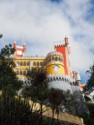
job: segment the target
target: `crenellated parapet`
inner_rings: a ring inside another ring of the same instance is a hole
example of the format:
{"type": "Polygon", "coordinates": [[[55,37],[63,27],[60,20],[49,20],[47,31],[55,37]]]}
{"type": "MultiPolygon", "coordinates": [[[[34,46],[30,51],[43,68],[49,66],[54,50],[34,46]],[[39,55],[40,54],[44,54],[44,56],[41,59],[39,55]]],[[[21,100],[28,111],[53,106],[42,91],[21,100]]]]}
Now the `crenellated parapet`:
{"type": "Polygon", "coordinates": [[[63,59],[63,55],[59,52],[53,51],[55,52],[52,52],[48,53],[47,57],[46,58],[47,65],[46,66],[47,75],[52,74],[56,74],[60,75],[61,74],[65,74],[64,66],[63,59]]]}
{"type": "Polygon", "coordinates": [[[70,79],[65,77],[65,75],[55,75],[53,74],[51,75],[52,74],[48,75],[47,79],[49,80],[47,81],[57,81],[55,80],[60,81],[70,82],[70,79]]]}
{"type": "Polygon", "coordinates": [[[49,62],[57,62],[55,61],[62,62],[63,60],[63,55],[59,52],[54,51],[49,53],[48,54],[46,58],[46,61],[49,62]]]}
{"type": "Polygon", "coordinates": [[[13,49],[14,47],[15,49],[14,57],[19,57],[24,56],[24,55],[26,51],[26,46],[25,42],[22,46],[18,46],[16,42],[16,40],[13,45],[13,49]]]}

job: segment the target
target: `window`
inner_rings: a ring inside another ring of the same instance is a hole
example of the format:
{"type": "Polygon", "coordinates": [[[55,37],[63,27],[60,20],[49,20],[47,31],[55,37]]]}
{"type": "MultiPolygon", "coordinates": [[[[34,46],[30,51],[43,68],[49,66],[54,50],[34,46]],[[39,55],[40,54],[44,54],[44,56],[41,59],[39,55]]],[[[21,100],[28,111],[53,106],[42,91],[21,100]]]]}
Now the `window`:
{"type": "Polygon", "coordinates": [[[44,62],[43,65],[46,66],[47,64],[47,62],[44,62]]]}
{"type": "Polygon", "coordinates": [[[36,62],[33,62],[33,65],[36,66],[36,62]]]}
{"type": "Polygon", "coordinates": [[[20,66],[22,66],[22,62],[20,62],[20,66]]]}
{"type": "Polygon", "coordinates": [[[23,75],[26,75],[26,71],[23,71],[23,75]]]}
{"type": "Polygon", "coordinates": [[[58,59],[59,58],[55,57],[55,61],[58,61],[58,59]]]}
{"type": "Polygon", "coordinates": [[[30,64],[30,62],[27,62],[27,66],[31,65],[30,64]]]}
{"type": "Polygon", "coordinates": [[[59,61],[61,61],[61,58],[59,56],[59,61]]]}
{"type": "Polygon", "coordinates": [[[63,61],[62,58],[59,57],[59,61],[63,61]]]}
{"type": "Polygon", "coordinates": [[[24,62],[24,66],[26,66],[26,62],[24,62]]]}
{"type": "Polygon", "coordinates": [[[53,56],[52,59],[53,62],[55,60],[53,56]]]}
{"type": "Polygon", "coordinates": [[[20,66],[24,66],[24,62],[20,62],[20,66]]]}
{"type": "Polygon", "coordinates": [[[22,75],[22,71],[20,71],[20,75],[22,75]]]}
{"type": "Polygon", "coordinates": [[[39,62],[37,62],[37,66],[39,66],[39,62]]]}
{"type": "Polygon", "coordinates": [[[43,66],[43,62],[40,62],[40,66],[43,66]]]}

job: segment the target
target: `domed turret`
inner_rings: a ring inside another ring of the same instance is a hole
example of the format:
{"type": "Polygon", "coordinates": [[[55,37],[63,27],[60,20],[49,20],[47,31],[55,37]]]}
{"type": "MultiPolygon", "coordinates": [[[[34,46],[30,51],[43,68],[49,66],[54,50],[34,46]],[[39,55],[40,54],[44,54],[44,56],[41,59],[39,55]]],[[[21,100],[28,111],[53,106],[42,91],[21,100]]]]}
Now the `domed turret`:
{"type": "Polygon", "coordinates": [[[71,93],[72,91],[71,86],[70,82],[71,83],[69,76],[65,74],[65,70],[64,63],[63,54],[59,52],[54,51],[54,52],[47,53],[49,54],[47,55],[46,60],[47,62],[46,69],[48,77],[48,82],[49,88],[53,87],[56,88],[61,89],[65,91],[70,90],[71,93]]]}
{"type": "Polygon", "coordinates": [[[47,57],[46,58],[47,64],[46,68],[47,70],[47,74],[50,75],[55,74],[53,75],[58,74],[65,74],[63,60],[63,55],[59,52],[54,52],[56,51],[48,53],[47,57]]]}

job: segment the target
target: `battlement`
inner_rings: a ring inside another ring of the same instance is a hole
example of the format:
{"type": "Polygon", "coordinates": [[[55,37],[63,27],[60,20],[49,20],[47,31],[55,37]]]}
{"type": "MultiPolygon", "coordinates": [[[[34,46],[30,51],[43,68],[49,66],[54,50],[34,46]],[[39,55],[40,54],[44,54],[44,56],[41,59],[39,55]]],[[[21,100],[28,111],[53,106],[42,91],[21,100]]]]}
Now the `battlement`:
{"type": "Polygon", "coordinates": [[[15,59],[25,59],[23,60],[28,59],[45,59],[47,57],[43,56],[22,56],[20,57],[15,57],[15,59]]]}
{"type": "Polygon", "coordinates": [[[18,46],[16,42],[16,40],[13,45],[13,48],[15,48],[15,52],[14,55],[15,57],[19,57],[24,56],[24,55],[26,51],[26,46],[25,42],[22,46],[18,46]]]}

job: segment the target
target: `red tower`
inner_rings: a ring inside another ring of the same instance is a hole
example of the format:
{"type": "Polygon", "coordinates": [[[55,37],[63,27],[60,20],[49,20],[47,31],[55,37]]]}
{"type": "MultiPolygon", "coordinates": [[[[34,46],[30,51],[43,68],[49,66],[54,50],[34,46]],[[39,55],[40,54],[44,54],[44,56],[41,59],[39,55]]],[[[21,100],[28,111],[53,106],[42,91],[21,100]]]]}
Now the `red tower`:
{"type": "Polygon", "coordinates": [[[64,45],[55,45],[55,49],[57,52],[61,52],[64,58],[64,63],[65,71],[65,75],[69,75],[70,77],[70,59],[69,61],[70,48],[68,46],[69,42],[68,44],[68,37],[65,37],[64,42],[65,42],[64,45]]]}
{"type": "Polygon", "coordinates": [[[13,45],[13,47],[14,47],[16,51],[15,50],[14,56],[19,57],[24,56],[24,54],[26,51],[26,44],[23,44],[23,46],[17,46],[16,41],[15,41],[13,45]]]}

